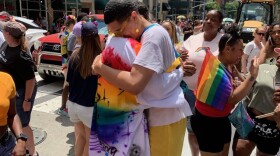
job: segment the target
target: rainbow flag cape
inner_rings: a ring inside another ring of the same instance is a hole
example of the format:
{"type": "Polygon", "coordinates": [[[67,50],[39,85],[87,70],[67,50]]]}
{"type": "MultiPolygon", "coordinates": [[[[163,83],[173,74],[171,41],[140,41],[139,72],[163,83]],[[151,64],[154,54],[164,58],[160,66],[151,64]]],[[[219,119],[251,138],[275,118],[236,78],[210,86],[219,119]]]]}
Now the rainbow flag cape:
{"type": "MultiPolygon", "coordinates": [[[[101,76],[98,80],[98,87],[96,95],[96,103],[94,109],[89,146],[89,155],[98,156],[106,156],[113,155],[115,156],[132,155],[135,150],[141,149],[141,151],[136,151],[142,155],[149,156],[149,149],[148,128],[146,119],[143,113],[144,108],[141,107],[136,100],[136,96],[111,84],[101,76]]],[[[133,39],[119,38],[114,37],[107,41],[107,45],[102,54],[102,62],[106,65],[118,70],[130,71],[133,63],[141,47],[140,43],[133,39]]]]}
{"type": "Polygon", "coordinates": [[[225,106],[232,91],[231,75],[230,73],[220,61],[211,53],[209,48],[207,47],[200,47],[194,52],[205,52],[206,54],[201,69],[198,79],[198,84],[195,93],[197,100],[198,100],[202,102],[219,110],[223,110],[225,106]]]}

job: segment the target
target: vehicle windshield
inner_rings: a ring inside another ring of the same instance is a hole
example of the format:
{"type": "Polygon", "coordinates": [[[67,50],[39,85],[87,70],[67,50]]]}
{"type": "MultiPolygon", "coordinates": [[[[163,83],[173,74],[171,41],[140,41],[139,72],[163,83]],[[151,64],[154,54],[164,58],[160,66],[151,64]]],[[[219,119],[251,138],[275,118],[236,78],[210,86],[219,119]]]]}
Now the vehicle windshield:
{"type": "Polygon", "coordinates": [[[240,16],[240,20],[237,22],[242,22],[250,20],[254,20],[259,21],[265,24],[268,24],[270,20],[270,8],[269,4],[261,3],[247,3],[249,4],[244,4],[242,7],[241,15],[240,16]]]}

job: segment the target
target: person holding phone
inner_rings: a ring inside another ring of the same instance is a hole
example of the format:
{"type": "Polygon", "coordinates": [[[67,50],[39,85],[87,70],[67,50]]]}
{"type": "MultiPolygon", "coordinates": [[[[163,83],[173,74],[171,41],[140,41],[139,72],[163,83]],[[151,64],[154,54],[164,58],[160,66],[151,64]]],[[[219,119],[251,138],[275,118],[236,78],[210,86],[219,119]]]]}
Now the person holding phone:
{"type": "Polygon", "coordinates": [[[273,23],[269,28],[266,34],[266,40],[269,42],[266,42],[265,46],[262,48],[260,53],[259,60],[261,64],[264,63],[275,64],[276,60],[277,56],[278,58],[278,53],[273,50],[276,48],[280,48],[280,22],[275,22],[277,23],[273,23]]]}

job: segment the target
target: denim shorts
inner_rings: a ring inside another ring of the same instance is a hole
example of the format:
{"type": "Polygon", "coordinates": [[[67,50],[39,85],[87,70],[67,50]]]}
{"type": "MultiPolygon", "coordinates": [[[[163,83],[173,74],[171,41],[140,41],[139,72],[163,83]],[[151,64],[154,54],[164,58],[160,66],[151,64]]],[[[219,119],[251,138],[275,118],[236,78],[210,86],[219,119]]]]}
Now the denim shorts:
{"type": "Polygon", "coordinates": [[[15,140],[13,136],[10,134],[9,133],[9,138],[5,143],[1,143],[0,146],[0,155],[3,156],[12,156],[12,152],[16,144],[15,145],[15,140]]]}
{"type": "Polygon", "coordinates": [[[25,88],[17,89],[16,104],[16,110],[19,117],[21,121],[22,125],[23,128],[29,125],[30,120],[31,116],[32,109],[34,104],[35,97],[37,92],[37,84],[36,84],[33,91],[31,98],[31,107],[30,111],[26,111],[26,113],[23,109],[23,104],[25,97],[25,88]]]}

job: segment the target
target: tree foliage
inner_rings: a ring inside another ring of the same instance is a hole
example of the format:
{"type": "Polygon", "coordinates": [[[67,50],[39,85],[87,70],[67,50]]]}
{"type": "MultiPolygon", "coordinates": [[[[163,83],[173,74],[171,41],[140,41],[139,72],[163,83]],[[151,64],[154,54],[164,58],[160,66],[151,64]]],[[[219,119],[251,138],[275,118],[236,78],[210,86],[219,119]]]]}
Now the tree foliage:
{"type": "Polygon", "coordinates": [[[233,1],[231,2],[227,2],[225,5],[225,13],[227,17],[234,18],[236,17],[236,15],[239,4],[237,1],[233,1]]]}
{"type": "Polygon", "coordinates": [[[217,1],[213,2],[213,0],[206,0],[205,10],[207,11],[214,10],[220,10],[220,5],[216,2],[217,1]],[[212,1],[213,3],[211,3],[212,1]]]}

